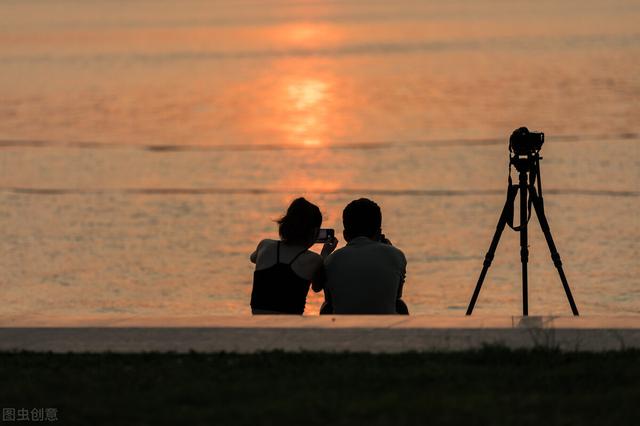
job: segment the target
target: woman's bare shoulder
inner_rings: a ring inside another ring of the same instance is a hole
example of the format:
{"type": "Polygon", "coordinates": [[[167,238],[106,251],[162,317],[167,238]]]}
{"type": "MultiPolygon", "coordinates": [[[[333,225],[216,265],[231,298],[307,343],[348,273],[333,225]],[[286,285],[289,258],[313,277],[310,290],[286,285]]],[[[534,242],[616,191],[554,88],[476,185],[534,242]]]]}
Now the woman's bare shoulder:
{"type": "Polygon", "coordinates": [[[269,239],[263,239],[258,243],[257,248],[258,250],[262,248],[266,248],[271,246],[275,246],[277,242],[277,240],[269,239]]]}
{"type": "Polygon", "coordinates": [[[259,241],[254,252],[250,255],[251,261],[255,263],[257,259],[260,254],[265,252],[266,251],[270,251],[272,246],[275,246],[276,241],[274,240],[268,239],[264,239],[260,241],[259,241]]]}
{"type": "Polygon", "coordinates": [[[301,254],[298,258],[292,265],[295,272],[300,276],[306,279],[312,280],[319,268],[323,267],[323,261],[321,256],[313,251],[307,250],[301,254]]]}
{"type": "Polygon", "coordinates": [[[318,265],[323,264],[323,258],[317,253],[310,250],[305,251],[300,257],[305,263],[314,265],[318,265]]]}

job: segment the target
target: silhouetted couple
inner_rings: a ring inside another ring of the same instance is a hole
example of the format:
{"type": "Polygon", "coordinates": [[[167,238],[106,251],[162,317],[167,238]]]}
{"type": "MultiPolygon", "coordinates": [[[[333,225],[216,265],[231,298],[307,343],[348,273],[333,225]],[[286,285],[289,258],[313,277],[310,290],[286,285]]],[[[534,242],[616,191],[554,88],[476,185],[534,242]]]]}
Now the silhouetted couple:
{"type": "Polygon", "coordinates": [[[325,299],[320,314],[408,314],[408,309],[401,299],[406,270],[406,258],[381,232],[382,215],[379,206],[373,201],[363,198],[353,201],[347,205],[343,212],[344,237],[348,245],[334,252],[338,242],[335,236],[324,244],[320,255],[308,249],[316,242],[322,222],[322,215],[318,207],[301,197],[292,202],[284,216],[278,221],[280,240],[265,239],[260,242],[249,259],[256,264],[250,305],[254,314],[303,314],[310,286],[316,293],[324,289],[325,299]]]}

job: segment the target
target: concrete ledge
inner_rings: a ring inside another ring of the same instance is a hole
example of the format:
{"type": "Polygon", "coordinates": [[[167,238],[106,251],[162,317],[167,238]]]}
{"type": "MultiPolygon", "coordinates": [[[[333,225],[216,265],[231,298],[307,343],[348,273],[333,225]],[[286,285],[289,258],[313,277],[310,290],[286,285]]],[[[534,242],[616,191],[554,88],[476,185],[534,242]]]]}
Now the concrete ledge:
{"type": "Polygon", "coordinates": [[[479,348],[485,345],[502,345],[512,348],[558,348],[564,350],[606,351],[640,347],[640,317],[512,317],[342,316],[302,317],[296,316],[204,316],[198,317],[62,318],[46,317],[30,318],[0,318],[0,351],[22,350],[64,352],[102,352],[187,351],[212,352],[224,351],[247,353],[267,350],[306,351],[362,351],[374,353],[416,351],[452,351],[479,348]]]}

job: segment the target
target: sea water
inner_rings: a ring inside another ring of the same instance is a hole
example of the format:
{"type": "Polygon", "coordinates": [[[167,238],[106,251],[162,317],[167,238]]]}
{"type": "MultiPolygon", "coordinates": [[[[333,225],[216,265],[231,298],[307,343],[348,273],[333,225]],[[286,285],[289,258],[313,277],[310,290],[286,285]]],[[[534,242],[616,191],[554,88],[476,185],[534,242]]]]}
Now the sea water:
{"type": "MultiPolygon", "coordinates": [[[[640,314],[639,214],[640,179],[640,1],[383,1],[251,0],[199,1],[7,0],[0,7],[0,315],[180,315],[247,314],[253,268],[248,258],[260,239],[277,237],[276,220],[294,197],[305,196],[323,210],[325,227],[333,227],[343,246],[341,211],[352,198],[369,197],[382,206],[384,234],[407,255],[408,267],[404,296],[412,314],[464,315],[505,200],[508,175],[508,135],[520,125],[546,132],[541,164],[545,209],[578,307],[583,314],[640,314]]],[[[519,234],[506,229],[476,306],[477,315],[521,313],[519,234]]],[[[535,214],[530,220],[529,314],[571,314],[535,214]]],[[[317,314],[322,294],[309,296],[307,313],[317,314]]]]}

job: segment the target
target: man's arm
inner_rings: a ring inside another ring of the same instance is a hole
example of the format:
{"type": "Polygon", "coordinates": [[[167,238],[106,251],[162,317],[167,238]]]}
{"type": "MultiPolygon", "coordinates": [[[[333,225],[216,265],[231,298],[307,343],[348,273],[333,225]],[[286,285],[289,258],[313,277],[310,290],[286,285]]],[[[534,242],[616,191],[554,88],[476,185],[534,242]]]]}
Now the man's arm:
{"type": "Polygon", "coordinates": [[[398,287],[398,294],[396,298],[401,299],[403,292],[403,288],[406,278],[406,269],[407,263],[406,258],[402,252],[400,252],[402,257],[401,264],[401,276],[398,287]]]}
{"type": "Polygon", "coordinates": [[[397,298],[400,299],[402,298],[403,292],[403,288],[406,277],[406,271],[404,271],[399,283],[398,289],[398,293],[397,298]]]}
{"type": "Polygon", "coordinates": [[[402,253],[401,276],[398,288],[398,294],[396,302],[396,313],[398,314],[409,315],[409,311],[407,306],[405,302],[400,298],[402,298],[403,288],[405,282],[406,276],[406,263],[407,265],[406,259],[402,253]]]}
{"type": "MultiPolygon", "coordinates": [[[[394,247],[398,252],[400,257],[400,261],[401,277],[398,284],[398,288],[397,299],[401,299],[403,290],[403,286],[406,278],[406,267],[407,263],[406,258],[403,252],[395,247],[394,247]]],[[[393,246],[390,240],[383,234],[381,234],[380,242],[389,246],[393,246]]]]}

